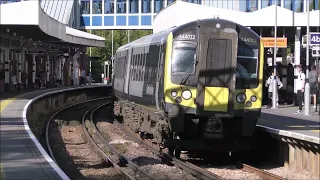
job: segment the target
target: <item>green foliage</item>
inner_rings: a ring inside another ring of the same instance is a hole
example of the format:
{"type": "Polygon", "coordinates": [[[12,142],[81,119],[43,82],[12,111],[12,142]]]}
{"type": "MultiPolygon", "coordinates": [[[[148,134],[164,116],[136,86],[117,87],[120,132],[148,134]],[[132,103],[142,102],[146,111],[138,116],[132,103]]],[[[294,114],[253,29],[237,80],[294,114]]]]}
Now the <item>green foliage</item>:
{"type": "MultiPolygon", "coordinates": [[[[92,76],[95,80],[99,80],[101,77],[101,72],[102,74],[104,69],[103,65],[104,61],[110,60],[113,54],[115,54],[116,50],[120,47],[128,43],[128,30],[113,30],[113,36],[114,46],[113,53],[112,52],[112,31],[110,30],[92,30],[92,34],[106,38],[105,39],[105,48],[91,48],[91,56],[102,57],[97,61],[93,61],[92,64],[92,76]]],[[[147,35],[152,34],[152,30],[129,30],[129,36],[130,42],[131,42],[140,38],[147,35]]],[[[87,54],[90,55],[90,48],[87,49],[87,54]]]]}

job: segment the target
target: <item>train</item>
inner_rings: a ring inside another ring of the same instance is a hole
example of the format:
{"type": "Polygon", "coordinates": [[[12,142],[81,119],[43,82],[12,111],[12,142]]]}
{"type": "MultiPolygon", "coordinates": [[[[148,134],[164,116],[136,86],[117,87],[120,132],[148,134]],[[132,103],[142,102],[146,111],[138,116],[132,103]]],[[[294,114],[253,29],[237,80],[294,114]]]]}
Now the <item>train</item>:
{"type": "Polygon", "coordinates": [[[122,120],[123,124],[140,134],[142,138],[147,138],[167,149],[174,157],[180,157],[181,151],[208,151],[227,152],[239,150],[241,142],[245,142],[253,136],[257,121],[261,113],[263,80],[264,49],[260,36],[250,29],[234,22],[217,18],[194,21],[149,35],[119,47],[115,53],[114,68],[114,76],[112,82],[114,101],[113,111],[114,115],[122,120]]]}

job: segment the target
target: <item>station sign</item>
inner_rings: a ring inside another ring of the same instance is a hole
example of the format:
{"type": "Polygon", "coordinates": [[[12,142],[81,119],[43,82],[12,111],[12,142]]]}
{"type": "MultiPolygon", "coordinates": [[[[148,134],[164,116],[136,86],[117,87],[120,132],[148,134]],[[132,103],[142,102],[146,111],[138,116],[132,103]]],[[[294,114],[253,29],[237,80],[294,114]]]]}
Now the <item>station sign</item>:
{"type": "Polygon", "coordinates": [[[320,45],[320,33],[310,33],[310,44],[313,45],[320,45]]]}
{"type": "MultiPolygon", "coordinates": [[[[260,39],[262,40],[262,41],[265,48],[270,48],[274,47],[274,41],[275,43],[274,37],[265,37],[260,39]]],[[[277,48],[287,48],[287,38],[277,38],[277,48]]]]}
{"type": "Polygon", "coordinates": [[[320,57],[320,46],[314,46],[316,47],[312,47],[312,57],[320,57]]]}

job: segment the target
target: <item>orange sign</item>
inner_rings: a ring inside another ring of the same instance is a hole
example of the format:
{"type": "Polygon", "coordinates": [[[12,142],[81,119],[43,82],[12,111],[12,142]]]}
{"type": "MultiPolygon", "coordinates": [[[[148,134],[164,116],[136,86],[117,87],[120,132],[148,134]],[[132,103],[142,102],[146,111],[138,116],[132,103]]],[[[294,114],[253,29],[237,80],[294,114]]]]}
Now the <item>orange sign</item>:
{"type": "MultiPolygon", "coordinates": [[[[268,37],[266,38],[261,38],[262,41],[265,48],[275,47],[274,46],[274,41],[275,41],[273,37],[268,37]]],[[[280,48],[287,48],[287,38],[277,38],[277,47],[280,48]]]]}

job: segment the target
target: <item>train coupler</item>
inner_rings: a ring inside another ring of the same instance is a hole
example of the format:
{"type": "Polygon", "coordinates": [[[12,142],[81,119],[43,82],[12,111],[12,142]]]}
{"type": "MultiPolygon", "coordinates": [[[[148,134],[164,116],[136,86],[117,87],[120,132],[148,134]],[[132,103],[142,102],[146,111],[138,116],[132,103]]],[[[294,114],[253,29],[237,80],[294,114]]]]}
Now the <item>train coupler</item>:
{"type": "Polygon", "coordinates": [[[216,117],[209,117],[205,125],[204,139],[205,138],[207,138],[212,139],[210,138],[217,139],[222,139],[223,137],[223,123],[220,118],[216,117]]]}

